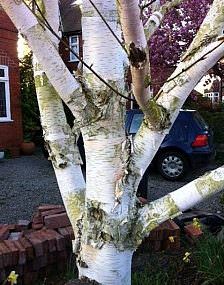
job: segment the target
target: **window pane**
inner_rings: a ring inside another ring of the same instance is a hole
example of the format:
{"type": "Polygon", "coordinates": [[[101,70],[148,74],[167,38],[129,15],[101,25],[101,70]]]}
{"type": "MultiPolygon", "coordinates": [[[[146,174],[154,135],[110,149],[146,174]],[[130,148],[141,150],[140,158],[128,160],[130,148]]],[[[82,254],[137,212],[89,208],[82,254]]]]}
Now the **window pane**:
{"type": "Polygon", "coordinates": [[[5,74],[4,69],[0,69],[0,77],[5,77],[5,74]]]}
{"type": "Polygon", "coordinates": [[[70,37],[70,40],[71,44],[76,44],[77,43],[77,39],[79,38],[75,37],[70,37]]]}
{"type": "Polygon", "coordinates": [[[137,132],[142,122],[143,118],[143,114],[134,114],[133,119],[131,124],[129,133],[132,134],[138,133],[137,132]]]}
{"type": "Polygon", "coordinates": [[[7,116],[6,111],[6,97],[5,88],[5,84],[4,82],[0,82],[0,117],[5,117],[7,116]]]}
{"type": "MultiPolygon", "coordinates": [[[[71,52],[70,55],[71,53],[70,60],[77,60],[77,57],[75,56],[76,55],[71,52]]],[[[76,46],[72,46],[72,50],[77,54],[78,54],[78,47],[76,46]]]]}

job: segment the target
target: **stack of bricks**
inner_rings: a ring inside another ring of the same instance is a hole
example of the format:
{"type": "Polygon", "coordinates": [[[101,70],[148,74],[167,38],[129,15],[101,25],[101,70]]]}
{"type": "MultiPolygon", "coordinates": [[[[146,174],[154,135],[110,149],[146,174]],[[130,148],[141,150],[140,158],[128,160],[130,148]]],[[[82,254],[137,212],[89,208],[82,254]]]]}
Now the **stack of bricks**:
{"type": "Polygon", "coordinates": [[[34,284],[37,278],[42,277],[51,272],[66,270],[67,261],[71,255],[71,242],[74,238],[73,231],[64,207],[60,205],[45,205],[39,207],[33,217],[32,222],[20,220],[17,224],[9,225],[0,225],[0,283],[7,278],[8,274],[13,270],[19,275],[19,279],[18,284],[34,284]]]}
{"type": "Polygon", "coordinates": [[[155,251],[170,250],[168,249],[175,250],[176,250],[180,248],[180,229],[178,225],[172,220],[167,220],[151,231],[149,236],[146,240],[145,238],[144,245],[142,246],[149,246],[151,250],[155,251]]]}
{"type": "Polygon", "coordinates": [[[203,232],[201,228],[199,227],[201,226],[196,226],[192,223],[187,225],[184,227],[184,230],[186,234],[185,236],[188,241],[192,244],[194,244],[196,240],[202,236],[203,234],[203,232]]]}

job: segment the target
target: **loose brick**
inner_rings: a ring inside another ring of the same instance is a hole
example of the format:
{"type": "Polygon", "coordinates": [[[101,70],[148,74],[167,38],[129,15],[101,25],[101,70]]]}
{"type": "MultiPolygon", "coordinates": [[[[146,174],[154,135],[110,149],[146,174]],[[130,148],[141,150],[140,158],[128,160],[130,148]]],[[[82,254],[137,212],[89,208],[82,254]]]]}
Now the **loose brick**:
{"type": "Polygon", "coordinates": [[[150,246],[153,251],[157,251],[156,252],[161,250],[162,248],[162,242],[159,240],[150,240],[150,246]]]}
{"type": "Polygon", "coordinates": [[[25,249],[26,250],[26,254],[27,260],[32,260],[34,257],[34,250],[32,245],[26,238],[22,238],[19,240],[19,244],[20,242],[21,244],[25,249]]]}
{"type": "Polygon", "coordinates": [[[25,236],[30,242],[33,245],[35,254],[37,257],[44,255],[44,250],[43,245],[42,238],[38,237],[37,236],[35,232],[31,232],[33,233],[27,234],[25,236]]]}
{"type": "Polygon", "coordinates": [[[45,217],[44,220],[45,226],[50,229],[54,229],[64,227],[69,226],[71,225],[67,215],[66,213],[62,213],[60,214],[50,215],[45,217]]]}
{"type": "Polygon", "coordinates": [[[48,229],[44,230],[46,231],[42,231],[44,232],[46,236],[50,237],[51,239],[55,238],[54,239],[56,243],[57,250],[60,251],[64,250],[66,247],[66,242],[64,237],[54,230],[48,229]]]}
{"type": "Polygon", "coordinates": [[[40,215],[41,215],[42,219],[42,223],[44,223],[44,219],[46,216],[58,214],[63,213],[65,213],[65,208],[63,207],[59,207],[61,208],[57,208],[46,211],[42,211],[40,215]]]}
{"type": "Polygon", "coordinates": [[[68,229],[67,230],[67,226],[66,228],[60,228],[56,230],[60,233],[58,234],[60,234],[65,238],[66,246],[70,246],[71,244],[71,239],[72,241],[71,236],[71,235],[68,229]]]}
{"type": "MultiPolygon", "coordinates": [[[[4,268],[3,254],[0,250],[0,271],[1,273],[1,269],[4,268]]],[[[1,280],[0,279],[0,281],[1,281],[1,280]]]]}
{"type": "Polygon", "coordinates": [[[42,222],[42,218],[40,214],[38,213],[36,214],[34,214],[32,218],[32,223],[37,224],[43,223],[42,222]]]}
{"type": "Polygon", "coordinates": [[[42,229],[44,225],[42,224],[44,223],[32,223],[32,229],[37,230],[38,230],[42,229]]]}
{"type": "Polygon", "coordinates": [[[68,253],[65,251],[60,251],[62,252],[58,252],[57,261],[57,268],[59,272],[64,272],[66,268],[67,264],[66,262],[68,258],[68,253]]]}
{"type": "Polygon", "coordinates": [[[190,238],[195,239],[199,238],[203,233],[201,229],[194,226],[193,224],[188,224],[190,225],[186,225],[184,228],[186,233],[190,238]]]}
{"type": "Polygon", "coordinates": [[[170,220],[167,220],[164,224],[164,228],[167,229],[167,237],[172,236],[178,236],[176,237],[180,236],[180,229],[178,225],[172,220],[168,219],[170,220]]]}
{"type": "Polygon", "coordinates": [[[60,234],[54,230],[49,229],[46,231],[49,235],[54,236],[56,242],[56,246],[58,251],[61,251],[65,250],[66,246],[66,241],[64,237],[60,234]]]}
{"type": "Polygon", "coordinates": [[[0,240],[4,240],[8,238],[9,234],[9,229],[8,225],[2,225],[0,228],[0,240]]]}
{"type": "Polygon", "coordinates": [[[168,239],[167,239],[163,241],[162,240],[162,244],[161,249],[164,250],[176,250],[180,248],[180,237],[178,236],[172,236],[174,241],[172,242],[168,239]]]}
{"type": "Polygon", "coordinates": [[[26,250],[19,241],[13,241],[16,247],[18,248],[19,252],[19,257],[18,264],[21,265],[25,264],[26,262],[26,250]]]}
{"type": "Polygon", "coordinates": [[[149,235],[150,240],[163,240],[164,238],[163,233],[164,235],[164,231],[162,223],[161,225],[160,225],[154,229],[150,232],[150,237],[149,235]]]}
{"type": "Polygon", "coordinates": [[[161,224],[153,230],[150,233],[150,240],[164,240],[168,239],[169,236],[179,236],[180,234],[180,228],[176,224],[175,222],[171,220],[167,220],[161,224]]]}
{"type": "Polygon", "coordinates": [[[75,238],[74,232],[72,226],[68,226],[70,227],[66,227],[66,228],[70,235],[70,239],[72,240],[76,239],[75,238]]]}
{"type": "Polygon", "coordinates": [[[50,211],[48,210],[57,209],[62,209],[60,208],[64,209],[64,206],[63,205],[59,205],[45,204],[47,205],[42,205],[38,207],[38,211],[41,212],[50,211]]]}
{"type": "Polygon", "coordinates": [[[57,250],[56,243],[56,238],[53,230],[53,233],[48,231],[49,230],[44,229],[39,233],[42,235],[43,239],[44,239],[48,241],[48,244],[49,252],[53,252],[57,250]]]}
{"type": "Polygon", "coordinates": [[[14,242],[9,240],[5,240],[4,243],[8,248],[10,251],[11,258],[10,256],[11,264],[9,265],[13,266],[17,265],[19,256],[19,251],[17,247],[15,246],[14,242]]]}
{"type": "Polygon", "coordinates": [[[2,242],[0,242],[0,254],[2,254],[3,262],[4,267],[10,266],[11,262],[11,255],[10,251],[6,245],[2,242]]]}

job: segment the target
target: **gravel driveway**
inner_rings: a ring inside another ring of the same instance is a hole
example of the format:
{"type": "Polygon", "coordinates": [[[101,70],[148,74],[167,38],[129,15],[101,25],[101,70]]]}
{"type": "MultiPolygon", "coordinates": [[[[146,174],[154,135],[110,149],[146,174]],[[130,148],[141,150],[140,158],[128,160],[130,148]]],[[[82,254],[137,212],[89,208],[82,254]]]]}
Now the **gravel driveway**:
{"type": "MultiPolygon", "coordinates": [[[[6,159],[0,162],[0,223],[13,223],[20,219],[30,219],[35,209],[38,205],[46,203],[61,204],[62,202],[56,180],[53,169],[50,162],[44,158],[41,152],[36,152],[36,154],[31,156],[24,156],[14,159],[6,159]]],[[[215,167],[214,165],[211,165],[203,170],[195,171],[192,174],[185,177],[183,181],[173,182],[164,180],[158,173],[152,172],[151,179],[149,185],[149,190],[150,200],[155,199],[180,187],[200,175],[205,171],[215,167]]],[[[219,202],[219,198],[220,194],[218,194],[197,206],[197,208],[203,209],[215,212],[220,211],[222,212],[222,208],[219,202]]]]}

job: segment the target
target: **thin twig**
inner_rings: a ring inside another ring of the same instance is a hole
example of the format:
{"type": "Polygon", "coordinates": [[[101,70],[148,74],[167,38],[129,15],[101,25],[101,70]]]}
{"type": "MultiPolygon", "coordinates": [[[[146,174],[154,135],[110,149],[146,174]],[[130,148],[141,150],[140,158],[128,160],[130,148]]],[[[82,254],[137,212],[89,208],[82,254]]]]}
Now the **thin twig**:
{"type": "Polygon", "coordinates": [[[103,15],[102,14],[93,2],[92,0],[88,0],[94,8],[101,18],[102,20],[110,31],[120,45],[127,55],[128,55],[127,49],[125,47],[121,41],[117,36],[110,26],[107,22],[103,15]]]}
{"type": "Polygon", "coordinates": [[[65,47],[69,49],[69,51],[75,55],[84,66],[88,69],[102,82],[109,88],[118,95],[126,100],[136,102],[136,100],[128,97],[122,94],[112,86],[105,80],[90,66],[73,50],[70,47],[66,42],[59,37],[57,33],[53,30],[51,26],[43,14],[41,10],[36,1],[37,0],[34,0],[34,2],[42,18],[42,19],[36,15],[25,1],[26,0],[22,0],[23,2],[30,11],[34,14],[44,27],[45,27],[62,43],[65,47]]]}

